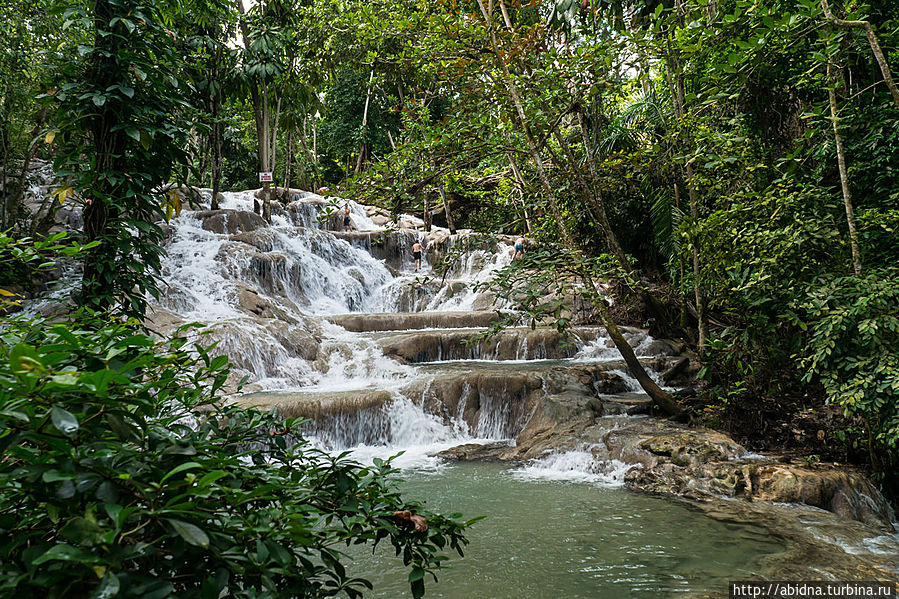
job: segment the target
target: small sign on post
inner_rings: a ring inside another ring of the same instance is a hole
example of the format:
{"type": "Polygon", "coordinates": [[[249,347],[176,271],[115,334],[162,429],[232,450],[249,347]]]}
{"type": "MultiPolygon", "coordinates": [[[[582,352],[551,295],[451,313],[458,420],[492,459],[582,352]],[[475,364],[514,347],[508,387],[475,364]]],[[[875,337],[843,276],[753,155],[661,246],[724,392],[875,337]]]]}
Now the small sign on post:
{"type": "Polygon", "coordinates": [[[269,183],[273,182],[273,173],[271,172],[260,172],[258,173],[259,177],[259,181],[265,183],[265,182],[269,182],[269,183]]]}

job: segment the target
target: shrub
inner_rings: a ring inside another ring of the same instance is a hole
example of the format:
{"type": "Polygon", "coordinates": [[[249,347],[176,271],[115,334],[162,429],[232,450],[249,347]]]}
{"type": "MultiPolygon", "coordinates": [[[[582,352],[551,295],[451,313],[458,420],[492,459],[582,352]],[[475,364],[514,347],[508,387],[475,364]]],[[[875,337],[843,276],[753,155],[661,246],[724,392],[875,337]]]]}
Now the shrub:
{"type": "Polygon", "coordinates": [[[3,331],[0,371],[0,597],[255,598],[359,596],[369,582],[347,576],[339,546],[389,541],[408,567],[414,597],[424,594],[424,575],[440,567],[444,548],[463,553],[465,522],[423,511],[420,505],[403,501],[393,486],[389,460],[368,467],[311,449],[297,434],[298,421],[224,403],[217,397],[228,375],[228,359],[188,345],[182,337],[159,343],[130,324],[83,314],[61,324],[12,320],[3,331]]]}
{"type": "MultiPolygon", "coordinates": [[[[823,385],[829,401],[841,406],[847,416],[862,417],[868,425],[871,439],[888,447],[893,458],[899,454],[899,308],[899,268],[869,270],[861,276],[837,277],[825,282],[811,293],[805,308],[809,313],[810,337],[803,366],[807,368],[806,381],[818,378],[823,385]]],[[[878,466],[872,445],[872,466],[878,466]]]]}

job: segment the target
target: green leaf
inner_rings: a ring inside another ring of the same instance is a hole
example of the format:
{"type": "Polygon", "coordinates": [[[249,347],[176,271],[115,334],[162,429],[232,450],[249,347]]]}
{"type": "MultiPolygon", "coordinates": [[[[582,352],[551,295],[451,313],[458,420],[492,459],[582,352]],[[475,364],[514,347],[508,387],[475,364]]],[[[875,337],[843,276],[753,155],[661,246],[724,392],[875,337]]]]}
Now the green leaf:
{"type": "Polygon", "coordinates": [[[210,540],[207,534],[201,529],[193,524],[179,520],[173,519],[167,519],[174,529],[177,534],[188,543],[192,545],[204,548],[208,548],[210,540]]]}
{"type": "Polygon", "coordinates": [[[408,576],[408,582],[412,583],[423,578],[425,574],[425,570],[419,567],[414,567],[408,576]]]}
{"type": "Polygon", "coordinates": [[[66,410],[57,406],[53,406],[51,409],[51,419],[54,426],[65,435],[72,438],[79,429],[79,424],[75,416],[66,410]]]}
{"type": "Polygon", "coordinates": [[[75,561],[89,563],[98,563],[102,561],[98,558],[80,549],[67,544],[62,543],[53,546],[32,562],[33,565],[39,565],[46,562],[55,560],[62,561],[75,561]]]}
{"type": "Polygon", "coordinates": [[[184,471],[196,468],[202,468],[202,465],[196,462],[187,462],[174,468],[170,471],[162,478],[160,482],[164,483],[168,479],[177,474],[184,471]]]}
{"type": "Polygon", "coordinates": [[[94,522],[82,517],[77,517],[68,521],[62,528],[59,533],[61,537],[73,543],[87,547],[91,547],[98,544],[103,536],[103,529],[94,522]]]}
{"type": "Polygon", "coordinates": [[[411,582],[411,588],[412,594],[415,599],[419,599],[424,596],[425,591],[425,587],[423,577],[411,582]]]}
{"type": "Polygon", "coordinates": [[[110,599],[118,595],[120,588],[120,582],[116,575],[107,570],[100,584],[91,596],[91,599],[110,599]]]}

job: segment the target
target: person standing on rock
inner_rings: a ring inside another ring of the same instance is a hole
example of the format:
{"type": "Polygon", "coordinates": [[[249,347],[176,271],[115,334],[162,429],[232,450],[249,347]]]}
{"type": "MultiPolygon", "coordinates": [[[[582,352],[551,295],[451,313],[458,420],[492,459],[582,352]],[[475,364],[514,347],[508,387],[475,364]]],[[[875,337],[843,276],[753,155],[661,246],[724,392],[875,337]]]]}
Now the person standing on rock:
{"type": "Polygon", "coordinates": [[[418,271],[421,265],[422,253],[423,249],[421,244],[417,241],[412,247],[413,258],[415,262],[415,270],[418,271]]]}
{"type": "Polygon", "coordinates": [[[526,241],[524,237],[519,237],[515,243],[514,249],[513,260],[516,260],[523,257],[525,249],[525,245],[526,241]]]}
{"type": "Polygon", "coordinates": [[[344,228],[344,232],[350,231],[352,227],[351,222],[350,213],[350,209],[348,203],[345,203],[344,208],[344,217],[343,222],[344,228]]]}

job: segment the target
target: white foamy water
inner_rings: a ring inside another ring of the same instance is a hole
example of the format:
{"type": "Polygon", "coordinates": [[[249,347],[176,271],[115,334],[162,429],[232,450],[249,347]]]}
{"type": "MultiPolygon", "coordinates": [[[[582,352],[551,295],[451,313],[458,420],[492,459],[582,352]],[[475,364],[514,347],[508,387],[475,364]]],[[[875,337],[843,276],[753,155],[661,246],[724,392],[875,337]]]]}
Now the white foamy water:
{"type": "Polygon", "coordinates": [[[590,447],[585,449],[551,453],[545,456],[534,460],[510,472],[517,479],[530,480],[542,480],[576,482],[615,487],[623,486],[625,473],[632,467],[617,460],[606,461],[598,459],[589,451],[590,447]]]}

